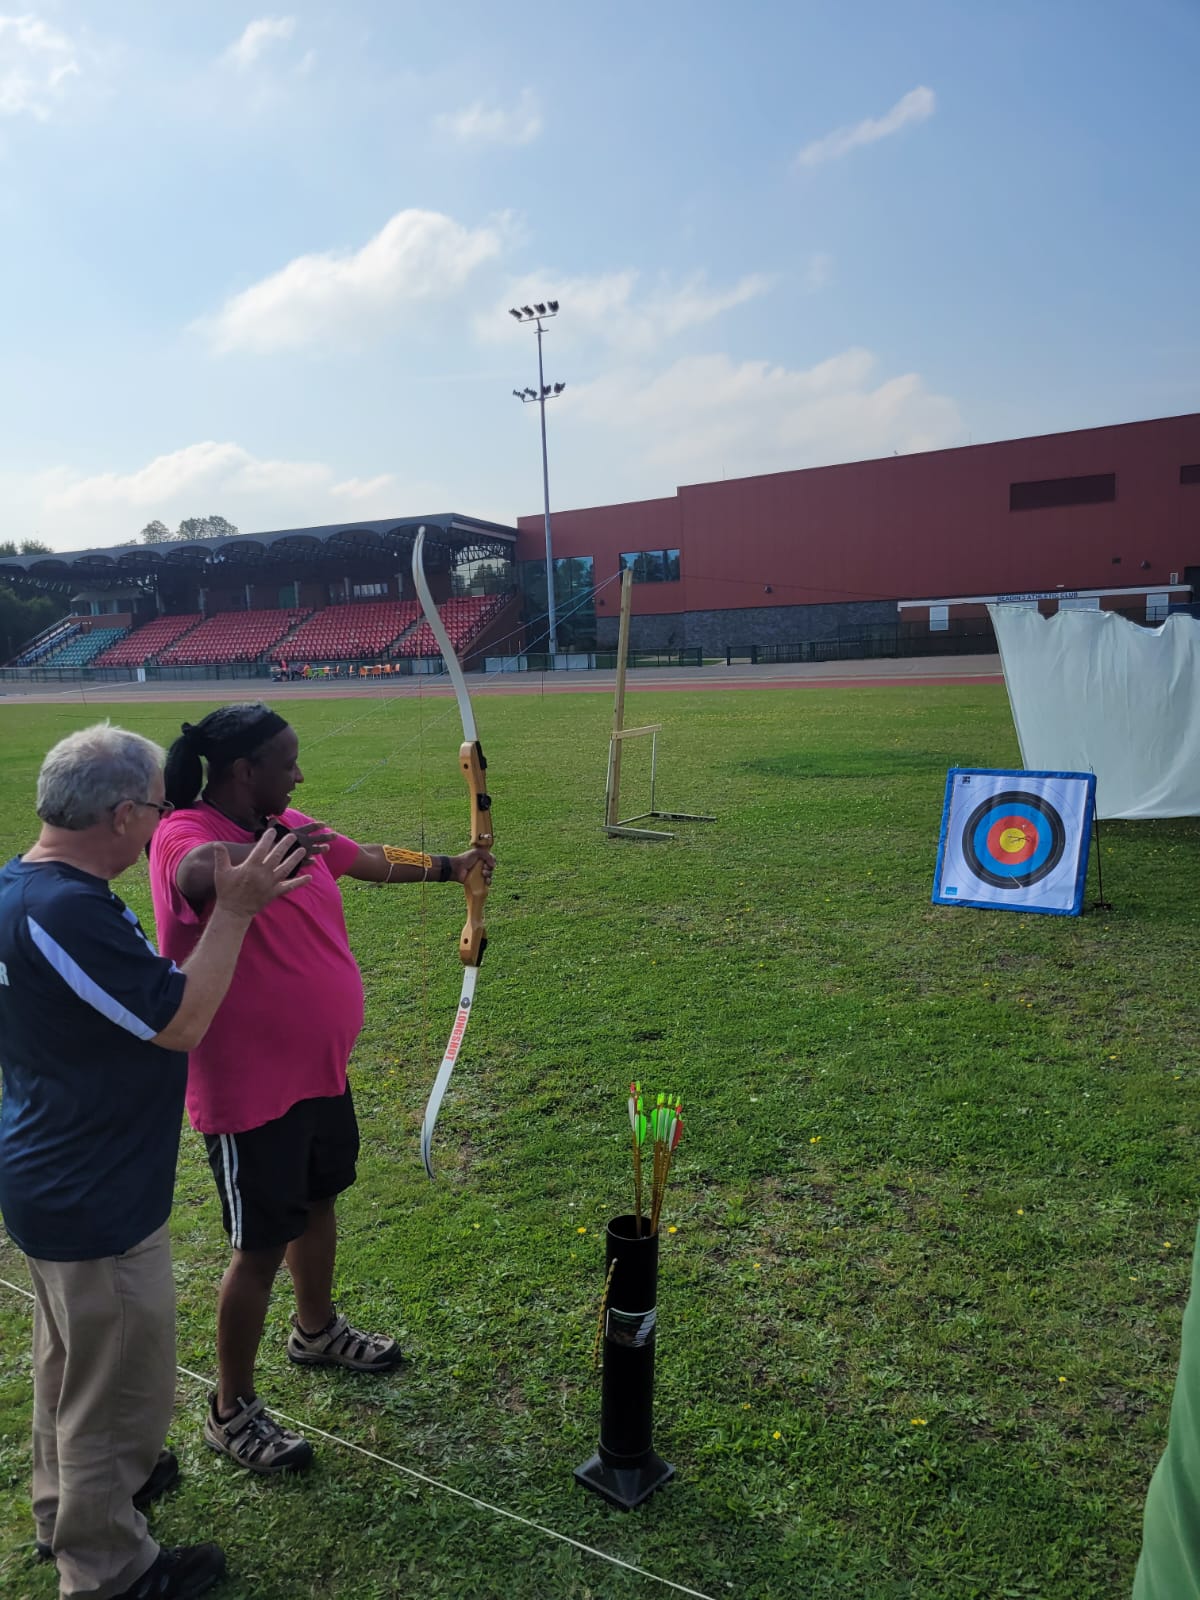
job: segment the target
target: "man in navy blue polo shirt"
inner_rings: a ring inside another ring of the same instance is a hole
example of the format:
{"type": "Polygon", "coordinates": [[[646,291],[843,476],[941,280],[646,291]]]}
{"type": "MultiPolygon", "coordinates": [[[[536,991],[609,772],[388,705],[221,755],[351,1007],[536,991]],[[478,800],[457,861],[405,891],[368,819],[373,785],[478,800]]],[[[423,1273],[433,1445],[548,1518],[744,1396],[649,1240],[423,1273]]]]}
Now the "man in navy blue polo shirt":
{"type": "Polygon", "coordinates": [[[305,858],[290,835],[267,833],[241,865],[219,864],[216,910],[197,948],[181,968],[159,956],[109,882],[140,857],[165,811],[161,748],[135,734],[104,724],[74,733],[50,750],[39,776],[36,808],[43,825],[36,845],[0,870],[0,1210],[9,1233],[26,1256],[34,1293],[33,1509],[40,1552],[57,1560],[61,1595],[103,1600],[161,1600],[202,1594],[224,1574],[224,1556],[216,1544],[160,1549],[134,1503],[177,1468],[163,1445],[174,1402],[174,1296],[168,1232],[189,1050],[201,1039],[228,987],[245,932],[261,907],[309,880],[287,877],[305,858]]]}

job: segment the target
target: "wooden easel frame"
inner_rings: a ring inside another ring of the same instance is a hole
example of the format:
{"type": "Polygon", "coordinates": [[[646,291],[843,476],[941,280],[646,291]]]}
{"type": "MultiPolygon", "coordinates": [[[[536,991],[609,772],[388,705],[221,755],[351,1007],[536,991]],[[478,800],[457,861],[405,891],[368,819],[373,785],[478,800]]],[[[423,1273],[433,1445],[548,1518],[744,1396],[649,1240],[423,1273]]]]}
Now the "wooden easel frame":
{"type": "Polygon", "coordinates": [[[613,726],[610,738],[607,775],[604,830],[608,836],[652,840],[669,840],[675,837],[674,832],[634,827],[635,823],[647,820],[694,821],[716,821],[715,816],[662,811],[656,810],[657,739],[663,725],[656,724],[630,729],[624,728],[624,709],[631,608],[632,573],[628,567],[622,575],[620,620],[615,689],[613,726]],[[646,736],[651,736],[650,810],[625,819],[619,819],[622,753],[625,739],[646,736]]]}

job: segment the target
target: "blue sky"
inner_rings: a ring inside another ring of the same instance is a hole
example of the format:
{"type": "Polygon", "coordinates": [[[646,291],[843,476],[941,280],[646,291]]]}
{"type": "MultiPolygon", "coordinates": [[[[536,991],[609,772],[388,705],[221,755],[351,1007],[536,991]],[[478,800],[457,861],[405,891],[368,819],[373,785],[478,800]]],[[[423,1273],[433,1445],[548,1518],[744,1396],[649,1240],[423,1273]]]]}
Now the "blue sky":
{"type": "Polygon", "coordinates": [[[0,403],[0,537],[38,536],[63,550],[135,538],[146,522],[219,512],[246,530],[454,509],[507,522],[542,506],[537,412],[510,392],[536,380],[536,339],[505,307],[554,296],[563,307],[545,339],[546,376],[568,387],[548,408],[552,507],[669,495],[680,483],[1200,410],[1197,292],[1200,8],[1193,0],[927,0],[717,4],[690,0],[503,8],[488,3],[256,5],[28,0],[31,10],[0,13],[0,281],[5,309],[0,403]]]}

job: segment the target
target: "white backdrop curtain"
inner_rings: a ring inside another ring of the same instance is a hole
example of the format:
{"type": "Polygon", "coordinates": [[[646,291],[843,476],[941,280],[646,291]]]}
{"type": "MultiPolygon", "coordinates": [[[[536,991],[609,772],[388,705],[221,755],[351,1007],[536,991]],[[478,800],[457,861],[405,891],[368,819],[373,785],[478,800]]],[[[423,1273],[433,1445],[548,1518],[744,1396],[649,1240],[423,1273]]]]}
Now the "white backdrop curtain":
{"type": "Polygon", "coordinates": [[[1097,814],[1102,818],[1153,818],[1200,815],[1200,620],[1179,613],[1153,629],[1139,626],[1110,611],[1066,611],[1045,619],[1035,610],[1000,604],[989,606],[1024,765],[1028,769],[1095,772],[1097,814]]]}

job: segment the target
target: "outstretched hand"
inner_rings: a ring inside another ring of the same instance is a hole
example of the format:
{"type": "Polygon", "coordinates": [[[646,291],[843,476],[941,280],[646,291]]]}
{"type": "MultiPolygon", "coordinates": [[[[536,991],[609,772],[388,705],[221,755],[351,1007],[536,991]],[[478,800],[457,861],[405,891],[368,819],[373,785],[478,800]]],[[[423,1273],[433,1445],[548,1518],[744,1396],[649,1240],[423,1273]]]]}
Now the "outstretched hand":
{"type": "Polygon", "coordinates": [[[256,843],[240,865],[232,866],[226,845],[217,841],[213,845],[213,872],[217,905],[230,913],[250,919],[271,902],[309,883],[312,875],[289,877],[310,855],[291,833],[279,834],[270,827],[256,843]]]}
{"type": "Polygon", "coordinates": [[[269,825],[278,833],[289,833],[293,836],[295,843],[304,850],[303,863],[306,867],[315,856],[327,854],[330,844],[336,836],[324,823],[315,821],[291,827],[279,818],[270,818],[269,825]]]}
{"type": "Polygon", "coordinates": [[[495,858],[490,851],[480,848],[474,848],[450,858],[453,879],[464,885],[476,866],[482,867],[482,877],[485,887],[490,885],[495,866],[495,858]]]}

